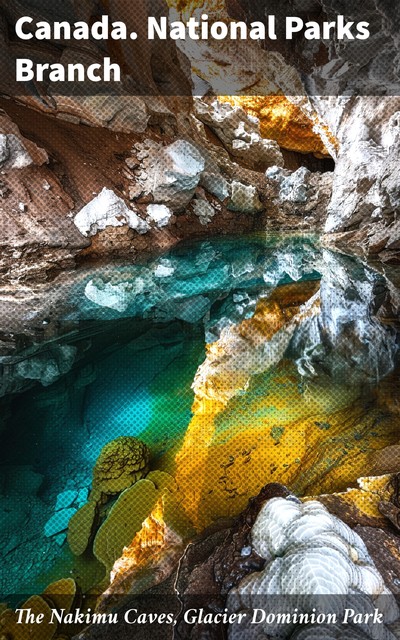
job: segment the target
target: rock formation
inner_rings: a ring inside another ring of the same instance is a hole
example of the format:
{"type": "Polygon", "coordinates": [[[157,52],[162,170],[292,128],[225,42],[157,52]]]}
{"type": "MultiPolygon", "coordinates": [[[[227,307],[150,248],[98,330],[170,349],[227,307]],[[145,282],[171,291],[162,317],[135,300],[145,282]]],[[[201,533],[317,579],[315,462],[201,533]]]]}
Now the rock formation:
{"type": "MultiPolygon", "coordinates": [[[[264,570],[250,575],[229,593],[227,602],[230,610],[251,610],[262,603],[263,597],[280,596],[279,605],[285,610],[292,610],[296,606],[305,612],[315,609],[325,610],[325,604],[321,609],[320,602],[322,594],[330,604],[329,612],[337,615],[338,620],[343,620],[344,610],[357,600],[356,593],[365,595],[362,609],[357,608],[358,613],[371,612],[380,601],[385,624],[393,623],[400,615],[395,599],[384,583],[372,560],[362,539],[340,520],[332,515],[317,501],[309,501],[304,505],[292,503],[289,499],[275,498],[266,503],[259,513],[252,530],[251,538],[253,550],[266,561],[264,570]]],[[[383,625],[379,633],[368,622],[358,628],[370,637],[395,638],[383,625]]],[[[281,625],[272,623],[260,626],[266,637],[281,636],[282,630],[281,625]]],[[[229,632],[229,638],[240,637],[244,627],[233,624],[229,632]]],[[[288,623],[285,627],[285,637],[292,638],[297,625],[288,623]]],[[[251,625],[244,625],[246,632],[252,634],[251,625]]]]}
{"type": "Polygon", "coordinates": [[[102,494],[111,495],[119,493],[132,485],[144,476],[148,470],[149,456],[149,451],[146,445],[142,442],[132,437],[126,437],[122,436],[106,444],[102,450],[96,462],[93,472],[93,483],[92,487],[94,496],[99,496],[102,494]]]}

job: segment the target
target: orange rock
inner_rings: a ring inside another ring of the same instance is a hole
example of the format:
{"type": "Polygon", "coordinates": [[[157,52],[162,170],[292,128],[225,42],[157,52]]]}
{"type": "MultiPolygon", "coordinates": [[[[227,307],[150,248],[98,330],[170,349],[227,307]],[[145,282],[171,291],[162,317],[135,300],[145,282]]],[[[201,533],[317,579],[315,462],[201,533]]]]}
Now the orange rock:
{"type": "Polygon", "coordinates": [[[197,9],[202,8],[206,12],[217,12],[225,10],[225,0],[167,0],[168,7],[174,8],[185,15],[189,16],[197,9]]]}
{"type": "MultiPolygon", "coordinates": [[[[294,104],[284,96],[279,95],[271,96],[228,96],[218,97],[221,102],[228,102],[233,105],[240,106],[250,114],[257,117],[260,121],[260,128],[262,136],[268,139],[275,140],[282,148],[303,153],[312,153],[319,157],[326,157],[330,155],[323,141],[314,128],[316,123],[311,120],[294,104]]],[[[333,138],[325,127],[325,132],[334,142],[333,138]]]]}

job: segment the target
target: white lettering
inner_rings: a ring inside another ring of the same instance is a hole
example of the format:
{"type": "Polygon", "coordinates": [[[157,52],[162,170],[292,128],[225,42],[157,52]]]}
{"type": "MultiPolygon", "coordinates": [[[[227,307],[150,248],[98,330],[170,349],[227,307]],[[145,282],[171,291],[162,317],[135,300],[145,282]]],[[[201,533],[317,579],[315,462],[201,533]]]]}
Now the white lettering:
{"type": "Polygon", "coordinates": [[[156,36],[163,41],[167,39],[167,17],[161,17],[159,23],[155,17],[148,17],[148,40],[154,40],[156,36]]]}
{"type": "Polygon", "coordinates": [[[363,40],[369,38],[370,34],[369,27],[369,23],[367,22],[359,22],[357,26],[358,35],[356,35],[356,39],[363,40]]]}
{"type": "Polygon", "coordinates": [[[33,62],[28,59],[16,59],[16,82],[31,81],[34,77],[33,66],[33,62]]]}
{"type": "Polygon", "coordinates": [[[302,19],[297,17],[287,17],[286,20],[286,35],[287,39],[292,40],[293,38],[293,34],[296,33],[300,32],[303,28],[304,24],[302,19]]]}
{"type": "Polygon", "coordinates": [[[15,28],[15,31],[18,38],[25,40],[31,39],[34,36],[30,33],[26,33],[22,30],[22,26],[26,23],[32,23],[32,18],[28,16],[24,16],[17,20],[15,28]]]}

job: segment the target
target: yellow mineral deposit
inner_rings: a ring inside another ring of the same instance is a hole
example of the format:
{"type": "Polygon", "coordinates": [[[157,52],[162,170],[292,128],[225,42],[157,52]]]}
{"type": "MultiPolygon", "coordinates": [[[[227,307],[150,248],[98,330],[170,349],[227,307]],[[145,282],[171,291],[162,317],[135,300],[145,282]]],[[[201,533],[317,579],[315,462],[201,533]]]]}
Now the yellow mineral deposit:
{"type": "MultiPolygon", "coordinates": [[[[249,86],[246,85],[246,56],[240,54],[240,48],[245,48],[248,53],[254,42],[236,43],[235,53],[227,49],[225,43],[208,41],[207,46],[211,51],[206,57],[198,60],[191,58],[194,71],[215,89],[223,82],[225,76],[232,74],[230,84],[236,91],[238,95],[220,96],[219,100],[242,108],[260,120],[260,129],[263,137],[277,142],[281,148],[306,154],[311,153],[320,158],[327,157],[336,151],[338,143],[326,125],[322,124],[307,100],[291,99],[282,94],[286,91],[287,95],[303,95],[298,78],[290,78],[290,71],[280,58],[279,54],[275,52],[263,53],[258,47],[259,69],[255,73],[249,86]],[[280,86],[280,77],[284,78],[285,86],[280,86]],[[278,67],[282,67],[277,74],[273,73],[278,67]],[[242,61],[244,68],[240,68],[238,61],[242,61]],[[293,91],[286,90],[293,83],[293,91]]],[[[225,22],[231,20],[225,0],[168,0],[169,6],[176,11],[181,19],[186,20],[198,11],[225,22]]]]}
{"type": "Polygon", "coordinates": [[[111,495],[116,494],[129,487],[146,474],[148,470],[149,454],[147,446],[142,442],[136,438],[128,436],[121,436],[106,444],[103,448],[96,462],[93,472],[93,483],[91,500],[95,498],[103,493],[107,495],[111,495]]]}
{"type": "Polygon", "coordinates": [[[114,564],[122,555],[124,548],[129,547],[137,534],[141,531],[144,521],[153,511],[158,500],[162,498],[164,502],[164,518],[175,531],[191,533],[191,526],[178,504],[182,498],[168,500],[168,496],[174,496],[177,490],[174,478],[165,472],[155,471],[149,473],[145,478],[138,481],[134,485],[122,492],[115,503],[111,508],[106,519],[99,529],[95,537],[93,547],[94,554],[97,558],[107,568],[107,573],[113,570],[114,564]],[[167,508],[167,504],[172,506],[167,508]]]}
{"type": "Polygon", "coordinates": [[[65,578],[49,584],[42,594],[43,599],[47,601],[51,607],[60,610],[64,610],[66,614],[71,611],[77,595],[77,586],[75,582],[72,578],[65,578]]]}
{"type": "Polygon", "coordinates": [[[145,519],[140,530],[129,545],[124,547],[122,555],[114,564],[110,577],[111,581],[110,586],[104,594],[104,599],[114,593],[118,594],[125,593],[138,593],[143,589],[148,588],[168,577],[183,550],[183,538],[177,533],[171,529],[164,519],[164,498],[160,496],[149,516],[145,519]]]}
{"type": "Polygon", "coordinates": [[[35,616],[42,614],[44,615],[42,624],[18,624],[18,618],[19,614],[15,611],[11,609],[6,609],[0,616],[0,637],[12,640],[51,640],[55,635],[57,631],[57,623],[51,622],[52,616],[51,606],[40,596],[34,595],[21,605],[21,609],[29,609],[31,614],[35,616]]]}
{"type": "Polygon", "coordinates": [[[201,9],[204,13],[225,12],[225,0],[167,0],[167,4],[172,8],[176,9],[176,11],[180,13],[183,19],[189,18],[193,13],[195,11],[201,9]]]}
{"type": "Polygon", "coordinates": [[[390,485],[391,475],[384,475],[382,476],[362,477],[357,480],[357,486],[346,491],[335,493],[303,498],[307,501],[317,499],[325,505],[332,513],[336,514],[340,517],[350,519],[355,523],[367,526],[382,527],[386,527],[388,522],[380,510],[380,505],[384,502],[390,502],[393,491],[390,485]]]}
{"type": "Polygon", "coordinates": [[[146,559],[151,559],[165,544],[165,537],[166,527],[163,516],[163,503],[162,498],[159,498],[150,514],[144,521],[141,530],[137,533],[132,542],[128,546],[124,548],[122,555],[114,564],[110,577],[111,583],[118,581],[118,577],[123,574],[142,563],[146,559]]]}
{"type": "Polygon", "coordinates": [[[274,300],[261,300],[253,317],[237,326],[225,329],[219,341],[209,346],[206,360],[199,369],[194,384],[195,396],[192,419],[181,449],[177,455],[175,477],[184,498],[183,505],[188,516],[200,531],[217,518],[237,515],[247,504],[249,497],[256,495],[267,482],[281,482],[300,495],[314,495],[344,490],[354,485],[356,477],[364,476],[371,453],[398,441],[398,426],[396,417],[380,409],[366,411],[360,388],[338,383],[334,390],[320,382],[309,387],[303,386],[293,363],[283,361],[277,367],[271,354],[275,349],[277,363],[290,339],[292,324],[303,321],[307,315],[320,312],[315,295],[300,283],[289,287],[279,287],[273,294],[274,300]],[[260,353],[266,354],[263,374],[260,362],[260,353]]]}

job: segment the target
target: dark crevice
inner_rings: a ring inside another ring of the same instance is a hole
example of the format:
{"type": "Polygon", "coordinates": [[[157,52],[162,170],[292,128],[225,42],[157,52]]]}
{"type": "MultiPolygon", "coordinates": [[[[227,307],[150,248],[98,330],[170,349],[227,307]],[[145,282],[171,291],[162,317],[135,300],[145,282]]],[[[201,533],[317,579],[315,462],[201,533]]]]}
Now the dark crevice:
{"type": "Polygon", "coordinates": [[[292,170],[296,170],[302,166],[307,167],[312,172],[319,172],[324,173],[329,172],[333,172],[335,168],[335,163],[334,159],[330,157],[318,158],[312,153],[304,154],[299,152],[286,150],[281,148],[281,150],[285,164],[285,168],[292,170]]]}

